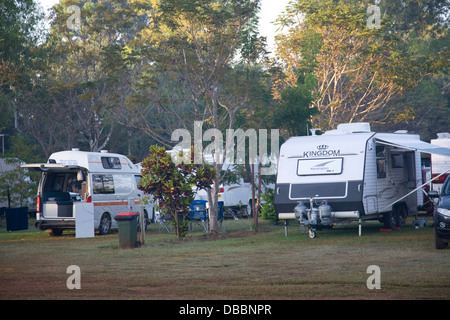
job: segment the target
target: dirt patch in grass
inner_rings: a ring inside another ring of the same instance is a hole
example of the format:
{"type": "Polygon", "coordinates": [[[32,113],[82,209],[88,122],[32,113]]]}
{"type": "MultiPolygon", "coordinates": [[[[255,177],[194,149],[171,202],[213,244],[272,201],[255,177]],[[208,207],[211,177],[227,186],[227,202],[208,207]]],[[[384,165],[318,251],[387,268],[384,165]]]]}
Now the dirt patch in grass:
{"type": "Polygon", "coordinates": [[[247,238],[257,236],[271,231],[271,228],[259,228],[257,232],[250,230],[241,230],[224,233],[208,233],[196,236],[188,237],[182,241],[214,241],[227,239],[240,238],[247,238]]]}

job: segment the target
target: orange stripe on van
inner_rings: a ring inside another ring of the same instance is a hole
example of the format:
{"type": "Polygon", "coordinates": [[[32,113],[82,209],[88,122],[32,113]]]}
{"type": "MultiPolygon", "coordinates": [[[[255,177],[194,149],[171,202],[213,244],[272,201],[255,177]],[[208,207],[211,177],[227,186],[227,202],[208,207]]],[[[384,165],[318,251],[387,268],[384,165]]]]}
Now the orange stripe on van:
{"type": "Polygon", "coordinates": [[[94,206],[107,206],[124,205],[128,205],[128,202],[126,201],[122,201],[118,202],[94,202],[94,206]]]}
{"type": "MultiPolygon", "coordinates": [[[[128,205],[128,202],[126,201],[122,201],[118,202],[94,202],[94,206],[106,206],[123,205],[128,205]]],[[[137,205],[141,204],[140,201],[134,201],[134,204],[137,205]]]]}

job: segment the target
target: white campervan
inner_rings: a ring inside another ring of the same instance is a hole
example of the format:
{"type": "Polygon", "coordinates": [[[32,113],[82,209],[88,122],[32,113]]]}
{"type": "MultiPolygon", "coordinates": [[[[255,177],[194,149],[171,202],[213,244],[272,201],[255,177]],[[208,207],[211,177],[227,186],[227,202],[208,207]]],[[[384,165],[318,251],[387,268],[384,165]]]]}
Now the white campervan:
{"type": "Polygon", "coordinates": [[[281,146],[274,200],[275,209],[280,219],[295,219],[308,228],[310,237],[315,237],[315,230],[331,226],[339,222],[357,220],[379,219],[390,229],[403,226],[408,215],[416,215],[418,205],[423,203],[421,165],[420,152],[450,156],[450,149],[445,148],[420,141],[419,136],[401,131],[394,133],[380,133],[372,132],[368,123],[339,124],[337,129],[328,131],[321,135],[316,135],[290,138],[281,146]]]}
{"type": "Polygon", "coordinates": [[[22,167],[37,170],[42,172],[37,195],[37,204],[36,227],[42,230],[51,230],[50,235],[61,235],[64,230],[75,228],[75,208],[78,203],[92,203],[94,210],[94,227],[101,234],[105,234],[118,227],[115,218],[116,214],[123,212],[138,212],[143,206],[144,218],[144,230],[149,222],[154,220],[154,209],[151,198],[137,188],[141,174],[140,169],[125,156],[105,151],[97,152],[86,152],[73,149],[72,150],[53,153],[49,158],[47,163],[22,165],[22,167]]]}

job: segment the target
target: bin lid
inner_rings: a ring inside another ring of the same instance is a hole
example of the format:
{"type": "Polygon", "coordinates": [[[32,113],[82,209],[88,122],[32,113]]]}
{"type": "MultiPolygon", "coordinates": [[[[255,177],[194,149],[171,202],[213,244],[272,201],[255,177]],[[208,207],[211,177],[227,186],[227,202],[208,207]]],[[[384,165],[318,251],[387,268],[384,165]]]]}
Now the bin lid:
{"type": "Polygon", "coordinates": [[[123,213],[118,213],[115,218],[116,221],[124,221],[136,219],[139,214],[140,213],[134,212],[125,212],[123,213]]]}

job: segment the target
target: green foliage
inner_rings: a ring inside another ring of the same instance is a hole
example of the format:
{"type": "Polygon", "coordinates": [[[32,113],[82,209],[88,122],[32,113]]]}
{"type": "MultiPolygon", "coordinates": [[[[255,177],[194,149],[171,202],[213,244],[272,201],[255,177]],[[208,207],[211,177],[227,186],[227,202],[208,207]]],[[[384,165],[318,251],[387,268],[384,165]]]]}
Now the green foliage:
{"type": "Polygon", "coordinates": [[[12,207],[31,205],[27,200],[31,199],[35,200],[40,174],[36,172],[28,172],[28,170],[18,167],[23,163],[41,162],[43,159],[36,157],[37,147],[29,143],[26,136],[20,135],[16,135],[10,138],[12,146],[1,160],[4,162],[9,169],[2,172],[0,172],[0,202],[6,202],[9,196],[12,207]]]}
{"type": "MultiPolygon", "coordinates": [[[[207,165],[202,166],[194,165],[191,161],[178,164],[174,163],[170,154],[167,153],[165,148],[154,145],[150,147],[150,154],[142,163],[142,179],[140,180],[139,189],[153,196],[157,200],[160,207],[173,217],[176,232],[179,239],[183,238],[187,230],[187,217],[189,213],[189,206],[194,199],[195,192],[192,187],[197,187],[197,190],[209,188],[213,182],[215,175],[215,171],[211,166],[207,165]]],[[[180,157],[184,156],[181,152],[180,157]]]]}
{"type": "Polygon", "coordinates": [[[309,73],[305,76],[301,74],[295,86],[285,88],[281,93],[281,99],[274,112],[272,119],[273,122],[276,127],[283,128],[288,134],[288,136],[299,136],[307,134],[306,125],[311,123],[310,122],[311,117],[319,113],[317,108],[313,106],[314,96],[313,91],[317,85],[317,78],[312,74],[309,73]]]}
{"type": "Polygon", "coordinates": [[[270,188],[266,188],[264,193],[262,194],[261,213],[261,217],[264,219],[271,220],[275,222],[278,222],[278,216],[275,210],[274,203],[274,189],[270,188]]]}
{"type": "Polygon", "coordinates": [[[368,16],[367,9],[374,2],[369,0],[298,0],[289,4],[286,11],[278,20],[281,26],[288,28],[288,32],[279,37],[279,46],[278,55],[285,65],[287,78],[290,86],[294,86],[294,79],[307,70],[317,77],[317,95],[314,103],[321,115],[313,119],[314,125],[323,129],[333,128],[337,123],[361,121],[379,122],[396,121],[395,115],[405,115],[403,108],[394,112],[383,112],[390,107],[389,102],[413,88],[430,73],[437,74],[444,72],[448,67],[448,31],[443,16],[448,13],[443,0],[432,1],[414,0],[396,2],[384,1],[378,3],[381,13],[380,29],[367,27],[368,16]]]}

